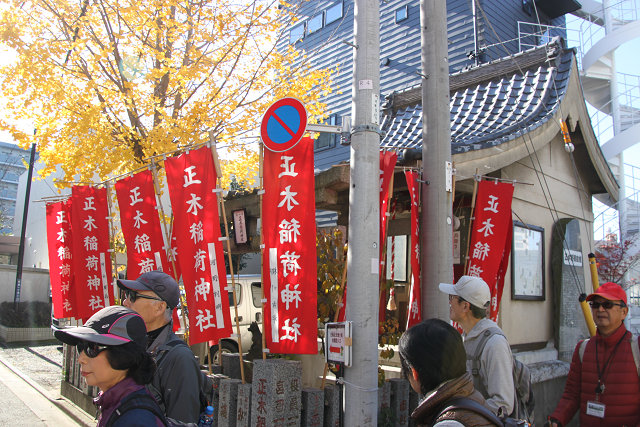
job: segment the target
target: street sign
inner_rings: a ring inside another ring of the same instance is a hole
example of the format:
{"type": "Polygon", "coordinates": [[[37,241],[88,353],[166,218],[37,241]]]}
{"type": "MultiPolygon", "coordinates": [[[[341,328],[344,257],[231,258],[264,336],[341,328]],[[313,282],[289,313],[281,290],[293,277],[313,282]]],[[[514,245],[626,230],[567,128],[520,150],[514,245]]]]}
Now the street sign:
{"type": "Polygon", "coordinates": [[[351,366],[351,351],[352,341],[351,336],[352,326],[352,322],[349,321],[345,322],[325,323],[325,358],[328,363],[335,363],[344,364],[344,366],[351,366]]]}
{"type": "Polygon", "coordinates": [[[269,107],[262,119],[260,130],[260,134],[262,141],[266,148],[274,152],[283,152],[293,147],[300,141],[306,130],[307,126],[307,112],[302,102],[294,98],[284,98],[277,101],[269,107]]]}

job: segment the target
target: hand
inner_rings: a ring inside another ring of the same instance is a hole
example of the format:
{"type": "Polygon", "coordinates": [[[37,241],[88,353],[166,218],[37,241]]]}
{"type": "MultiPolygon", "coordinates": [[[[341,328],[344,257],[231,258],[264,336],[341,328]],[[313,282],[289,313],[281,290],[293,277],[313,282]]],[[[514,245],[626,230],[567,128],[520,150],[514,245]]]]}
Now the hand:
{"type": "Polygon", "coordinates": [[[554,418],[549,418],[545,424],[543,425],[546,427],[563,427],[561,422],[554,418]]]}

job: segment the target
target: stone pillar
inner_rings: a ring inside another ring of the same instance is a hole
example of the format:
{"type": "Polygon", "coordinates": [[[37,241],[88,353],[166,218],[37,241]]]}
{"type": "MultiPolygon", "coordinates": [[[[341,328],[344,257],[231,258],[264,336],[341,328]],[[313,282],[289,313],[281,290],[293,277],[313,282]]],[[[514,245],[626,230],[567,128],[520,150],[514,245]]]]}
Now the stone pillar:
{"type": "Polygon", "coordinates": [[[390,409],[391,399],[391,384],[386,380],[382,387],[378,388],[378,421],[383,425],[385,425],[385,422],[391,422],[391,413],[390,409]]]}
{"type": "MultiPolygon", "coordinates": [[[[557,302],[555,306],[554,320],[556,345],[559,359],[565,361],[570,362],[576,343],[581,339],[590,336],[588,331],[578,298],[580,293],[585,291],[585,281],[584,266],[588,261],[587,254],[583,254],[579,220],[564,217],[555,223],[552,238],[551,261],[553,300],[557,302]]],[[[590,279],[586,288],[586,294],[593,293],[590,279]]]]}
{"type": "Polygon", "coordinates": [[[237,397],[238,387],[241,383],[241,380],[237,379],[224,379],[220,381],[219,390],[219,401],[217,411],[218,427],[236,427],[237,411],[237,397]]]}
{"type": "Polygon", "coordinates": [[[251,403],[252,385],[248,383],[238,385],[237,399],[236,422],[236,427],[250,427],[251,415],[251,403]]]}
{"type": "Polygon", "coordinates": [[[330,384],[325,386],[324,391],[325,406],[324,409],[324,427],[340,427],[340,399],[339,386],[330,384]]]}
{"type": "Polygon", "coordinates": [[[301,381],[302,371],[300,362],[280,359],[254,361],[252,395],[251,426],[275,427],[288,426],[299,426],[301,417],[301,400],[302,394],[301,381]]]}
{"type": "Polygon", "coordinates": [[[391,391],[391,409],[394,416],[394,426],[399,427],[408,427],[408,421],[409,415],[408,411],[409,405],[409,392],[410,386],[407,380],[399,378],[394,378],[387,381],[390,383],[391,391]]]}
{"type": "Polygon", "coordinates": [[[222,353],[222,373],[230,378],[241,379],[240,357],[238,353],[222,353]]]}
{"type": "Polygon", "coordinates": [[[324,394],[323,390],[314,388],[306,388],[302,390],[302,418],[301,427],[323,427],[324,413],[324,394]]]}

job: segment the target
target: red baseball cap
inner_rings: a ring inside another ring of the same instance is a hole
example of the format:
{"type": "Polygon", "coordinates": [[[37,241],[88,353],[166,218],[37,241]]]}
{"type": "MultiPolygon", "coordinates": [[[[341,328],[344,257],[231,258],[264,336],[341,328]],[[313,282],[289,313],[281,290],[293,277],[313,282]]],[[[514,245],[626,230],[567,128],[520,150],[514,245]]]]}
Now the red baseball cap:
{"type": "Polygon", "coordinates": [[[626,293],[621,286],[613,282],[606,282],[599,287],[595,292],[587,296],[586,300],[588,301],[592,300],[595,296],[599,296],[608,300],[616,301],[617,300],[621,300],[627,306],[627,297],[626,293]]]}

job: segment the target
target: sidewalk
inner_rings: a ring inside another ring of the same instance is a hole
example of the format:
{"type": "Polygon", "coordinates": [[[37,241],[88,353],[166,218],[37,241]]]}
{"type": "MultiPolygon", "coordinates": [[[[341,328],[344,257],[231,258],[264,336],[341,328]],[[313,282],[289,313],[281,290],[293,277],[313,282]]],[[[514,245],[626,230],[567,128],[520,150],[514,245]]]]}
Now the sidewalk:
{"type": "Polygon", "coordinates": [[[12,425],[65,426],[95,426],[96,422],[93,417],[60,396],[60,383],[62,372],[62,354],[60,345],[54,345],[5,348],[0,348],[0,425],[12,425]]]}

